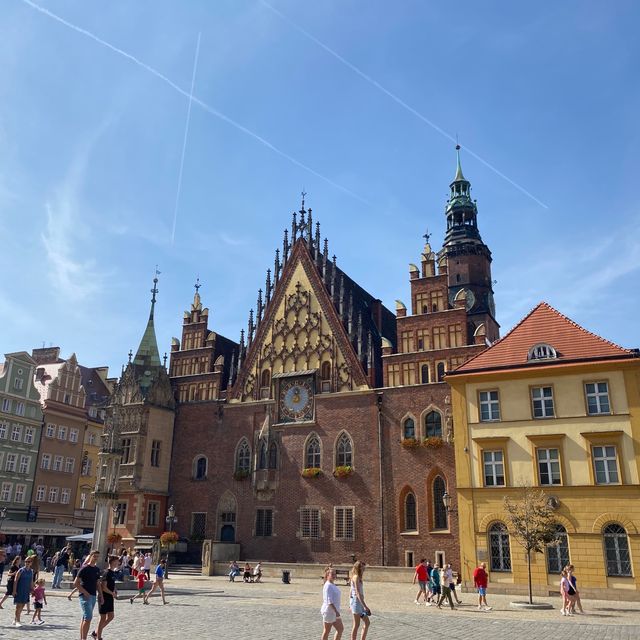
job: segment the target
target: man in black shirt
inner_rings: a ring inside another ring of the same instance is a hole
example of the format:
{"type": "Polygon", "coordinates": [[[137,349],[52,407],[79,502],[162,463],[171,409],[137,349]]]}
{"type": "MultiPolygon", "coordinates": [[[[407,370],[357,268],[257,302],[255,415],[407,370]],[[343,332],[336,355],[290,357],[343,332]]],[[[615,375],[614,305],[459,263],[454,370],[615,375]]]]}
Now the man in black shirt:
{"type": "Polygon", "coordinates": [[[100,620],[97,629],[94,633],[96,638],[102,638],[102,633],[104,629],[114,618],[114,601],[117,595],[116,588],[116,568],[119,564],[119,557],[111,554],[108,558],[108,568],[103,574],[100,580],[99,587],[102,591],[103,601],[99,608],[100,620]]]}
{"type": "Polygon", "coordinates": [[[100,576],[100,570],[96,565],[99,555],[99,551],[93,549],[87,558],[87,562],[80,570],[74,582],[74,587],[78,589],[79,593],[79,599],[82,611],[82,619],[80,625],[80,636],[81,640],[87,640],[87,638],[96,602],[97,599],[101,606],[103,602],[102,590],[98,583],[100,576]]]}

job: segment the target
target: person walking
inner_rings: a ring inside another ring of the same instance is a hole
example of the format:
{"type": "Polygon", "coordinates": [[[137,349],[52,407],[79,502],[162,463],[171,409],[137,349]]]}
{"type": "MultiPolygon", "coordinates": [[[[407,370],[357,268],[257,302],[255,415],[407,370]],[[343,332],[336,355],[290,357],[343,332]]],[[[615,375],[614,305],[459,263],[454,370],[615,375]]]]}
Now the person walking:
{"type": "Polygon", "coordinates": [[[13,596],[13,590],[15,578],[16,574],[20,568],[21,562],[20,556],[15,556],[12,561],[10,565],[8,570],[8,574],[6,586],[6,593],[0,601],[0,609],[3,609],[2,604],[11,596],[13,596]]]}
{"type": "Polygon", "coordinates": [[[25,558],[25,566],[19,569],[15,575],[13,587],[13,596],[15,608],[14,627],[21,627],[22,625],[20,618],[23,609],[29,602],[30,597],[34,589],[32,565],[32,558],[25,558]]]}
{"type": "Polygon", "coordinates": [[[422,558],[419,563],[415,568],[412,585],[413,583],[415,585],[417,579],[419,586],[419,590],[415,598],[415,604],[420,605],[420,596],[422,594],[425,605],[427,602],[427,588],[428,576],[426,564],[426,558],[422,558]]]}
{"type": "Polygon", "coordinates": [[[54,573],[52,585],[52,589],[62,589],[61,584],[64,572],[69,570],[70,552],[70,548],[65,546],[57,555],[57,559],[54,558],[55,562],[54,569],[54,573]]]}
{"type": "Polygon", "coordinates": [[[40,625],[44,624],[41,615],[42,610],[44,605],[47,605],[47,602],[45,590],[46,581],[43,577],[36,580],[35,587],[33,590],[34,610],[33,616],[30,624],[35,624],[40,625]]]}
{"type": "Polygon", "coordinates": [[[455,609],[452,598],[450,583],[446,575],[446,569],[438,570],[440,577],[440,582],[441,594],[438,601],[437,606],[440,610],[442,608],[442,604],[445,600],[445,598],[448,600],[451,610],[455,609]]]}
{"type": "Polygon", "coordinates": [[[102,640],[102,633],[105,627],[113,620],[115,615],[114,602],[117,597],[116,584],[116,574],[115,570],[119,563],[119,557],[111,554],[108,558],[108,567],[101,576],[98,586],[102,594],[103,601],[99,606],[99,613],[100,617],[97,629],[90,634],[95,639],[102,640]]]}
{"type": "Polygon", "coordinates": [[[454,579],[451,564],[446,564],[443,573],[443,585],[447,584],[453,597],[454,597],[458,605],[461,605],[461,600],[458,598],[456,590],[456,582],[454,579]]]}
{"type": "Polygon", "coordinates": [[[103,602],[103,596],[98,584],[100,577],[100,571],[96,564],[100,554],[98,550],[92,550],[88,557],[89,562],[80,568],[74,582],[74,587],[78,589],[82,616],[80,627],[80,640],[87,640],[87,637],[93,616],[96,600],[101,606],[103,602]]]}
{"type": "Polygon", "coordinates": [[[320,640],[328,640],[329,634],[332,627],[335,629],[334,640],[340,640],[344,627],[341,617],[340,610],[340,604],[341,596],[339,588],[335,585],[336,571],[333,567],[328,567],[325,571],[325,582],[323,588],[323,603],[320,611],[323,618],[323,632],[320,640]]]}
{"type": "Polygon", "coordinates": [[[562,599],[562,603],[561,614],[564,616],[573,616],[572,610],[575,606],[575,590],[569,576],[570,574],[566,568],[561,572],[560,587],[560,591],[562,599]]]}
{"type": "Polygon", "coordinates": [[[144,569],[146,576],[147,580],[150,580],[150,572],[152,560],[151,553],[147,552],[144,557],[144,569]]]}
{"type": "Polygon", "coordinates": [[[137,576],[137,583],[138,593],[134,596],[130,598],[130,604],[133,604],[134,600],[140,597],[143,599],[143,604],[145,599],[146,589],[146,583],[147,579],[144,571],[140,571],[137,576]]]}
{"type": "Polygon", "coordinates": [[[490,611],[493,607],[488,606],[486,599],[486,593],[488,585],[488,574],[486,570],[486,563],[482,562],[474,571],[473,574],[474,585],[478,592],[478,610],[490,611]]]}
{"type": "Polygon", "coordinates": [[[439,599],[441,592],[441,581],[440,568],[436,563],[432,568],[430,581],[431,585],[432,603],[438,606],[439,599]]]}
{"type": "Polygon", "coordinates": [[[157,566],[155,573],[155,580],[153,585],[149,593],[145,595],[144,600],[144,604],[148,604],[148,599],[156,589],[159,589],[162,597],[163,606],[167,604],[165,596],[164,581],[164,573],[166,565],[166,560],[163,558],[157,566]]]}
{"type": "Polygon", "coordinates": [[[358,630],[361,623],[363,624],[360,640],[366,640],[367,635],[370,622],[369,617],[372,613],[366,604],[364,597],[363,574],[367,564],[361,561],[356,561],[353,566],[351,573],[350,586],[350,608],[352,613],[353,623],[351,634],[351,640],[357,640],[358,630]]]}
{"type": "Polygon", "coordinates": [[[577,579],[574,572],[575,572],[574,565],[570,564],[566,567],[568,574],[568,578],[573,586],[574,594],[574,600],[573,605],[571,609],[571,613],[576,613],[576,607],[577,605],[580,614],[584,614],[579,591],[577,587],[577,579]]]}

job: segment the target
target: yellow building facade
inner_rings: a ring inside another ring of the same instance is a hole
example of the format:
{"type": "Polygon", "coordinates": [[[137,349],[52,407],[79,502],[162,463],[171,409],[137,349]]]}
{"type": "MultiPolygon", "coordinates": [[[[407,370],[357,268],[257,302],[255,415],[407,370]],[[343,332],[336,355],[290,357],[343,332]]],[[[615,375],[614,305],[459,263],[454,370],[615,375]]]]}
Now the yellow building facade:
{"type": "Polygon", "coordinates": [[[542,302],[510,333],[450,375],[455,440],[458,511],[463,579],[471,587],[473,570],[482,560],[488,563],[491,591],[515,593],[527,591],[527,557],[510,532],[503,504],[505,495],[517,500],[524,485],[544,490],[556,516],[558,543],[533,556],[532,571],[534,592],[541,596],[559,592],[560,569],[570,562],[575,565],[581,596],[634,599],[640,598],[640,360],[637,351],[623,349],[590,333],[542,302]]]}

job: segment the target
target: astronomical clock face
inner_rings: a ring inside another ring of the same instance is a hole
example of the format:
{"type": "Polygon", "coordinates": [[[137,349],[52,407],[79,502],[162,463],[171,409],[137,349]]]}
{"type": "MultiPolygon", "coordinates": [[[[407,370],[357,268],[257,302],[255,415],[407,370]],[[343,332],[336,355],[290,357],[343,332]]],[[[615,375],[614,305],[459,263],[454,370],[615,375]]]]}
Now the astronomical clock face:
{"type": "Polygon", "coordinates": [[[300,422],[313,420],[314,414],[314,399],[312,378],[309,377],[305,378],[293,378],[283,380],[280,386],[279,397],[279,410],[280,422],[300,422]]]}
{"type": "Polygon", "coordinates": [[[471,290],[467,288],[465,289],[466,297],[466,307],[467,311],[472,311],[470,310],[474,307],[476,300],[476,299],[475,295],[472,290],[471,290]]]}

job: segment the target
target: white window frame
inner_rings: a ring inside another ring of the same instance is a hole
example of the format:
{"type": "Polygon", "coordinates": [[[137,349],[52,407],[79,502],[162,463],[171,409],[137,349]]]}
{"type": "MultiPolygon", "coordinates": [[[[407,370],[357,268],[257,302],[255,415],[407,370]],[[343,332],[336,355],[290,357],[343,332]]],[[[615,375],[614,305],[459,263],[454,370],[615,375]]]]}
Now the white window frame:
{"type": "Polygon", "coordinates": [[[9,482],[3,482],[1,486],[0,493],[0,502],[12,502],[13,487],[13,483],[9,482]]]}
{"type": "Polygon", "coordinates": [[[47,453],[43,453],[41,459],[41,463],[40,468],[44,470],[50,470],[51,468],[51,454],[47,453]]]}
{"type": "Polygon", "coordinates": [[[2,421],[4,422],[0,422],[0,438],[3,439],[7,439],[9,428],[9,423],[2,421]]]}
{"type": "Polygon", "coordinates": [[[49,487],[48,500],[49,503],[58,503],[59,489],[58,487],[49,487]]]}
{"type": "Polygon", "coordinates": [[[60,504],[69,504],[70,502],[71,493],[71,489],[69,488],[63,488],[61,489],[60,498],[60,504]]]}
{"type": "Polygon", "coordinates": [[[73,474],[74,473],[75,465],[75,458],[69,457],[68,456],[65,460],[64,470],[66,474],[67,473],[73,474]]]}
{"type": "Polygon", "coordinates": [[[531,396],[533,416],[534,419],[540,419],[555,418],[555,401],[553,393],[553,387],[549,385],[544,386],[534,387],[531,388],[531,396]]]}
{"type": "Polygon", "coordinates": [[[24,381],[21,377],[16,377],[14,380],[14,389],[17,390],[22,390],[23,388],[24,381]]]}
{"type": "Polygon", "coordinates": [[[22,442],[22,434],[23,432],[22,425],[17,424],[13,424],[11,430],[11,435],[10,440],[13,442],[22,442]]]}
{"type": "Polygon", "coordinates": [[[69,435],[68,439],[70,443],[78,443],[79,431],[77,428],[70,428],[69,431],[69,435]]]}
{"type": "Polygon", "coordinates": [[[62,471],[63,467],[64,459],[64,457],[59,455],[55,455],[53,458],[52,471],[62,471]]]}
{"type": "Polygon", "coordinates": [[[65,441],[67,438],[67,427],[64,425],[59,425],[58,427],[57,438],[62,441],[65,441]]]}
{"type": "Polygon", "coordinates": [[[556,447],[541,447],[536,449],[536,459],[538,467],[538,478],[540,486],[561,486],[562,482],[562,478],[560,462],[560,450],[556,447]],[[542,481],[542,475],[541,466],[546,466],[547,472],[550,482],[546,483],[542,481]],[[554,482],[554,475],[553,468],[554,462],[557,467],[557,482],[554,482]],[[557,456],[555,459],[551,457],[552,450],[556,452],[557,456]],[[544,454],[542,459],[540,454],[544,454]]]}
{"type": "Polygon", "coordinates": [[[616,445],[610,444],[592,445],[592,453],[595,484],[599,485],[620,484],[620,471],[618,465],[618,454],[616,445]],[[604,462],[603,469],[605,477],[605,482],[598,481],[597,462],[604,462]],[[613,461],[615,469],[611,469],[608,463],[613,461]],[[609,449],[613,449],[613,455],[610,455],[609,449]],[[615,474],[615,480],[612,480],[612,474],[615,474]]]}
{"type": "Polygon", "coordinates": [[[16,407],[15,411],[16,415],[20,416],[24,416],[25,414],[25,403],[23,402],[16,402],[16,407]]]}
{"type": "Polygon", "coordinates": [[[46,498],[47,492],[47,485],[38,485],[36,490],[35,501],[38,502],[44,502],[46,498]]]}
{"type": "Polygon", "coordinates": [[[505,455],[504,450],[500,449],[482,450],[483,474],[483,487],[502,487],[506,486],[505,461],[505,455]],[[499,465],[502,469],[502,484],[497,482],[499,475],[496,471],[499,465]],[[493,480],[492,484],[487,483],[487,470],[489,467],[491,471],[491,476],[493,480]],[[500,458],[498,461],[496,454],[499,454],[500,458]],[[490,456],[489,460],[486,456],[490,456]]]}
{"type": "Polygon", "coordinates": [[[500,401],[499,391],[495,389],[487,390],[479,391],[479,420],[482,422],[496,422],[501,420],[500,401]],[[483,418],[483,406],[486,410],[488,417],[483,418]],[[495,393],[495,399],[493,396],[495,393]]]}
{"type": "Polygon", "coordinates": [[[334,540],[339,541],[355,541],[355,507],[351,506],[334,506],[334,540]]]}
{"type": "Polygon", "coordinates": [[[56,432],[56,425],[52,423],[47,423],[46,427],[46,431],[45,434],[47,438],[55,438],[56,432]]]}
{"type": "Polygon", "coordinates": [[[35,430],[34,428],[30,426],[26,426],[25,428],[24,435],[24,440],[25,444],[33,444],[35,435],[35,430]]]}
{"type": "Polygon", "coordinates": [[[20,462],[19,466],[18,473],[23,474],[28,474],[29,472],[30,464],[31,460],[31,456],[21,455],[20,458],[20,462]]]}
{"type": "Polygon", "coordinates": [[[587,382],[584,384],[586,405],[588,415],[611,415],[611,404],[609,390],[609,382],[600,380],[602,381],[587,382]],[[595,411],[591,411],[589,403],[591,397],[595,402],[595,411]],[[603,400],[606,397],[607,410],[602,410],[603,400]],[[604,385],[607,389],[604,391],[600,391],[599,386],[604,385]],[[593,386],[593,392],[588,391],[589,386],[593,386]]]}
{"type": "Polygon", "coordinates": [[[85,492],[81,492],[80,495],[80,507],[81,511],[86,509],[87,499],[87,493],[85,492]]]}
{"type": "Polygon", "coordinates": [[[17,454],[11,453],[7,453],[6,457],[5,466],[5,471],[14,473],[16,472],[18,457],[17,459],[17,454]]]}
{"type": "Polygon", "coordinates": [[[2,411],[8,414],[11,410],[11,400],[5,397],[2,401],[2,411]]]}
{"type": "Polygon", "coordinates": [[[25,502],[26,494],[26,490],[27,488],[25,484],[16,484],[14,494],[14,502],[17,503],[22,504],[25,502]]]}

